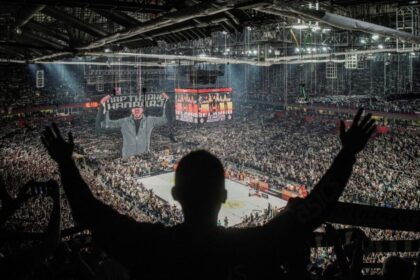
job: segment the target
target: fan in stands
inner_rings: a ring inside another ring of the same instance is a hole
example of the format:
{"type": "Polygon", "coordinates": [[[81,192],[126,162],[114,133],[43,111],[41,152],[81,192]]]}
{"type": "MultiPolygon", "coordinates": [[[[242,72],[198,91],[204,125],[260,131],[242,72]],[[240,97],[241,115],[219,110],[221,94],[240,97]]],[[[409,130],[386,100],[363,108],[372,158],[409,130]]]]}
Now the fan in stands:
{"type": "Polygon", "coordinates": [[[252,196],[256,196],[261,198],[261,194],[259,189],[257,188],[249,188],[248,196],[250,197],[252,196]]]}

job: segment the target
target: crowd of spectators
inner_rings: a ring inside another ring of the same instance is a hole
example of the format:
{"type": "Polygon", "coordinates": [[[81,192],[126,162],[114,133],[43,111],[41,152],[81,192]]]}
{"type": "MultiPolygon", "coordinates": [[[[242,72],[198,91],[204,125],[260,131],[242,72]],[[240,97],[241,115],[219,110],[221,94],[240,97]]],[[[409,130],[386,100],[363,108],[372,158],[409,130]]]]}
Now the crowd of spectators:
{"type": "MultiPolygon", "coordinates": [[[[295,112],[275,117],[261,112],[250,112],[246,116],[224,123],[200,125],[180,123],[172,124],[177,140],[166,138],[165,128],[159,128],[154,131],[151,142],[152,153],[124,159],[120,157],[121,141],[119,132],[97,135],[94,131],[94,115],[89,115],[63,121],[58,124],[66,130],[72,130],[76,137],[76,160],[85,179],[96,197],[120,212],[138,221],[151,222],[161,222],[168,226],[180,223],[183,219],[181,210],[157,196],[138,181],[140,177],[172,171],[175,163],[187,152],[198,149],[205,149],[220,157],[227,170],[234,172],[246,172],[269,184],[270,188],[281,189],[290,184],[304,185],[309,191],[325,172],[339,149],[337,116],[317,116],[310,118],[295,112]]],[[[419,210],[420,204],[418,148],[419,135],[416,127],[392,127],[387,134],[378,134],[361,155],[350,180],[342,196],[341,201],[396,208],[419,210]]],[[[39,140],[41,129],[45,123],[41,122],[21,128],[11,121],[4,121],[0,135],[0,169],[6,190],[12,198],[18,196],[22,186],[29,181],[44,182],[50,180],[60,181],[55,163],[47,156],[39,140]]],[[[47,197],[37,195],[16,212],[3,226],[9,230],[40,233],[44,231],[47,225],[52,204],[47,197]]],[[[371,240],[419,239],[420,235],[416,233],[362,228],[365,235],[371,240]]],[[[85,264],[81,270],[97,268],[109,261],[103,255],[97,256],[96,250],[81,250],[76,261],[85,264]],[[86,258],[96,259],[86,265],[86,258]]],[[[240,227],[256,226],[265,223],[273,216],[273,212],[267,211],[260,215],[244,216],[240,227]]],[[[61,217],[63,230],[70,229],[75,226],[68,203],[63,193],[61,198],[62,208],[61,217]]],[[[325,269],[333,259],[331,250],[312,251],[313,263],[325,269]]],[[[365,262],[381,262],[389,253],[365,255],[365,262]]],[[[13,249],[20,248],[21,244],[10,244],[6,242],[0,250],[5,257],[13,249]]],[[[414,257],[414,254],[398,254],[404,257],[414,257]]]]}
{"type": "Polygon", "coordinates": [[[368,108],[374,111],[394,113],[398,113],[413,114],[416,112],[420,112],[420,104],[417,99],[411,100],[393,100],[391,101],[386,99],[381,96],[376,97],[368,95],[355,95],[351,96],[345,95],[335,95],[331,96],[314,97],[310,99],[310,104],[315,105],[321,105],[332,106],[340,108],[349,108],[353,109],[361,107],[368,108]]]}

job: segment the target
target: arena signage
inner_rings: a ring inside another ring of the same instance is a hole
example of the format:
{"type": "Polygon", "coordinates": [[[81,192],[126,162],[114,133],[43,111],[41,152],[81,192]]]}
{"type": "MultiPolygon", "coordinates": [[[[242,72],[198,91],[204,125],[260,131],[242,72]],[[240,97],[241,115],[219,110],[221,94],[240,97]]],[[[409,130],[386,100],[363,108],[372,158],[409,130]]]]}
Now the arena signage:
{"type": "Polygon", "coordinates": [[[124,95],[112,97],[104,103],[104,112],[109,111],[123,109],[127,109],[141,107],[155,107],[159,108],[163,107],[165,101],[161,94],[148,94],[140,96],[124,96],[124,95]]]}
{"type": "Polygon", "coordinates": [[[175,110],[176,120],[195,123],[201,123],[218,122],[232,119],[233,113],[232,88],[207,88],[193,89],[189,88],[185,89],[181,88],[175,88],[175,110]]]}

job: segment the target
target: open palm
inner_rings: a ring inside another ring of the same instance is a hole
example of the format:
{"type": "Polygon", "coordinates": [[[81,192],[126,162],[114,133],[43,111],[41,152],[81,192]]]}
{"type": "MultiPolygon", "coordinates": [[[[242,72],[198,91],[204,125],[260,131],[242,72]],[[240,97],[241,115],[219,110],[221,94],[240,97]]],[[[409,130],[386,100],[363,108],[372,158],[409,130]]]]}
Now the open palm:
{"type": "Polygon", "coordinates": [[[364,149],[368,141],[376,129],[375,120],[372,119],[372,114],[368,114],[364,117],[360,123],[359,123],[363,110],[361,107],[358,111],[353,120],[351,127],[346,131],[344,122],[345,121],[341,120],[340,127],[340,139],[343,145],[343,149],[353,154],[357,154],[364,149]]]}
{"type": "Polygon", "coordinates": [[[47,150],[52,159],[53,159],[57,162],[59,162],[69,158],[71,158],[74,148],[73,136],[71,132],[68,133],[68,142],[65,141],[61,135],[60,131],[54,122],[51,127],[46,127],[46,128],[41,137],[41,141],[47,150]]]}

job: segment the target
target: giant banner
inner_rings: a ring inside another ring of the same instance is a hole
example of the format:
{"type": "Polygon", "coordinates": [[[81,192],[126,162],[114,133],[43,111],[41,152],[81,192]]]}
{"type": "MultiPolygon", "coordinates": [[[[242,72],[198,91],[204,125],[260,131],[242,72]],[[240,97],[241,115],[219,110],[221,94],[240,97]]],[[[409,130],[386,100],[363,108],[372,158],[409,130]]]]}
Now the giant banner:
{"type": "Polygon", "coordinates": [[[103,108],[106,111],[135,108],[139,107],[144,108],[151,108],[155,107],[162,108],[166,100],[163,98],[161,93],[157,94],[151,93],[150,94],[140,95],[141,96],[135,95],[121,95],[112,97],[105,102],[103,108]]]}

